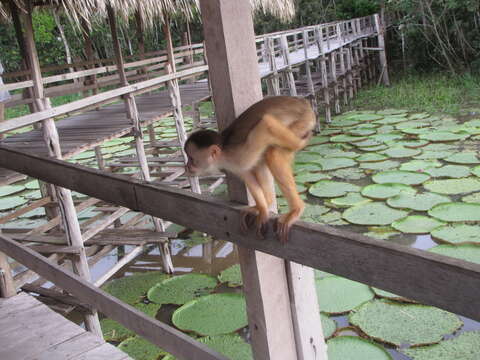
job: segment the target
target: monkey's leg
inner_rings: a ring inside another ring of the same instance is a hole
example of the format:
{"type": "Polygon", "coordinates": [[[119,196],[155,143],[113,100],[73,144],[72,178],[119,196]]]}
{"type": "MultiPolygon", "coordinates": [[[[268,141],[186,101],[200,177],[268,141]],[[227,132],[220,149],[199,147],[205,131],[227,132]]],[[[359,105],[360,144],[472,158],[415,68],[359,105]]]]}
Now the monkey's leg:
{"type": "Polygon", "coordinates": [[[258,237],[263,238],[265,230],[265,225],[268,220],[268,210],[267,201],[263,192],[262,188],[257,179],[255,173],[253,171],[242,174],[242,177],[256,204],[255,206],[246,208],[243,215],[242,220],[242,230],[247,231],[250,224],[249,217],[255,216],[256,232],[258,237]]]}
{"type": "Polygon", "coordinates": [[[271,136],[271,145],[275,145],[280,147],[285,148],[291,151],[297,151],[301,149],[307,145],[309,138],[307,133],[299,136],[293,132],[290,128],[286,126],[280,121],[274,117],[270,115],[265,115],[262,120],[267,130],[271,136]]]}
{"type": "Polygon", "coordinates": [[[265,161],[263,160],[255,167],[254,172],[257,181],[262,189],[267,205],[269,209],[273,202],[275,197],[274,188],[274,183],[272,175],[265,161]]]}
{"type": "Polygon", "coordinates": [[[287,201],[289,206],[289,212],[280,216],[277,223],[277,234],[281,243],[286,243],[288,240],[288,233],[291,226],[301,215],[305,206],[303,201],[298,194],[291,166],[292,161],[295,153],[278,147],[271,147],[266,154],[266,160],[269,168],[287,201]]]}

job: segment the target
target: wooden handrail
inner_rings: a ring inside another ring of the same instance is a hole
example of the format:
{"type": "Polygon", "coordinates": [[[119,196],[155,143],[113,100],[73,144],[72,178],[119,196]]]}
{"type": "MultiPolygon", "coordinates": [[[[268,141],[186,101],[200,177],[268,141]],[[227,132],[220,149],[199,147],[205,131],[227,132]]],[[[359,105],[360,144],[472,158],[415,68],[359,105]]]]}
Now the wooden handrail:
{"type": "MultiPolygon", "coordinates": [[[[298,263],[335,274],[392,292],[417,301],[480,320],[480,265],[388,242],[380,241],[355,233],[331,227],[299,221],[292,227],[288,244],[282,246],[270,230],[264,240],[258,240],[253,233],[245,233],[240,230],[242,208],[219,199],[161,185],[153,186],[138,180],[131,179],[54,159],[46,158],[0,146],[0,166],[31,176],[38,179],[83,193],[98,199],[180,224],[241,246],[254,249],[298,263]]],[[[274,219],[268,222],[269,229],[273,229],[274,219]]]]}

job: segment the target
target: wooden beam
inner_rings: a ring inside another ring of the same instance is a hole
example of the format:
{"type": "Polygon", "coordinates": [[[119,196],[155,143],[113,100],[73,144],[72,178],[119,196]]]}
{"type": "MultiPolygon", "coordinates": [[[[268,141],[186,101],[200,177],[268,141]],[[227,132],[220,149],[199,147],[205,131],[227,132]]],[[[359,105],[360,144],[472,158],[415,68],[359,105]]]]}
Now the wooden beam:
{"type": "MultiPolygon", "coordinates": [[[[0,298],[6,298],[15,296],[17,294],[13,277],[10,265],[8,261],[8,257],[2,252],[0,252],[0,298]]],[[[0,234],[1,236],[1,231],[0,234]]]]}
{"type": "Polygon", "coordinates": [[[28,266],[43,277],[72,294],[82,301],[90,304],[113,320],[117,321],[123,325],[149,341],[167,351],[179,359],[188,360],[228,360],[227,358],[210,349],[205,345],[198,342],[182,332],[162,323],[112,296],[76,275],[69,272],[58,265],[48,261],[44,257],[4,236],[0,235],[0,251],[4,252],[21,263],[28,266]]]}
{"type": "MultiPolygon", "coordinates": [[[[264,240],[258,242],[253,233],[243,234],[240,229],[241,209],[233,204],[204,194],[200,195],[191,192],[160,185],[153,186],[140,181],[61,161],[20,152],[0,145],[0,166],[74,190],[102,200],[165,219],[234,243],[241,246],[259,250],[263,252],[399,294],[403,296],[475,319],[480,321],[480,265],[388,242],[383,242],[355,233],[327,226],[298,221],[292,228],[288,244],[280,246],[274,233],[269,232],[264,240]],[[204,220],[208,213],[209,221],[204,220]]],[[[274,219],[268,225],[273,228],[274,219]]]]}

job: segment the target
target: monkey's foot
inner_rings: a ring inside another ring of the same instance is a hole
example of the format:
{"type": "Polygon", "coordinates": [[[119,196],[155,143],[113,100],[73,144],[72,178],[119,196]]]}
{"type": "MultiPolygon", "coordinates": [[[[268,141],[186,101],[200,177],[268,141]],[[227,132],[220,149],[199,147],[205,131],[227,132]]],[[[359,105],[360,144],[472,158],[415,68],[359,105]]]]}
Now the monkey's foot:
{"type": "Polygon", "coordinates": [[[268,214],[263,215],[256,207],[249,207],[242,210],[242,216],[241,229],[245,234],[251,228],[255,225],[257,238],[258,237],[263,239],[266,235],[267,229],[268,214]]]}
{"type": "Polygon", "coordinates": [[[282,244],[286,244],[288,242],[289,234],[290,229],[293,224],[298,218],[298,211],[293,211],[291,212],[283,215],[278,218],[277,219],[275,223],[275,231],[278,237],[278,239],[282,244]]]}

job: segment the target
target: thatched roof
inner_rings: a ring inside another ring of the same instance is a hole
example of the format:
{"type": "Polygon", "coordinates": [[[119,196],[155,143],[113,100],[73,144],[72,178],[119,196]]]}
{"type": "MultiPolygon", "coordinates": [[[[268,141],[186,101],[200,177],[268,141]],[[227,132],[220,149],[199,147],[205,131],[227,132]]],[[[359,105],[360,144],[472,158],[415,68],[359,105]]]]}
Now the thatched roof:
{"type": "MultiPolygon", "coordinates": [[[[171,17],[180,16],[185,17],[190,20],[199,15],[199,0],[44,0],[43,3],[61,8],[77,23],[83,18],[89,20],[95,16],[106,16],[106,8],[108,4],[112,5],[117,14],[125,18],[140,10],[147,27],[155,22],[163,22],[165,14],[171,17]]],[[[295,9],[294,4],[294,0],[250,0],[254,9],[264,12],[268,12],[284,20],[290,19],[294,15],[295,9]]],[[[8,10],[9,8],[7,0],[0,0],[0,17],[8,18],[8,10]]],[[[28,2],[33,2],[33,0],[14,0],[20,9],[25,9],[28,2]]]]}

